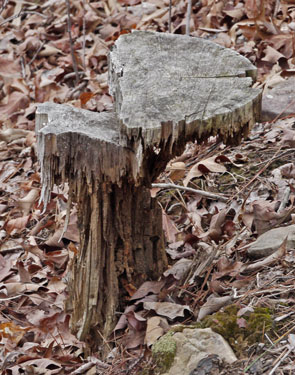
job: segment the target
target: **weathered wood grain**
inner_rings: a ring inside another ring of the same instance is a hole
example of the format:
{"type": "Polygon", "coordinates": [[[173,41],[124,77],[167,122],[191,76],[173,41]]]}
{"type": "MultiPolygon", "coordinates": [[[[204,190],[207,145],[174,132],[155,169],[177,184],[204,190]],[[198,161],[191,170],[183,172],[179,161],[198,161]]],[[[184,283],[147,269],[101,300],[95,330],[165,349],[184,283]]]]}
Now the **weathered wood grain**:
{"type": "Polygon", "coordinates": [[[130,139],[141,137],[144,147],[170,145],[171,149],[183,141],[195,138],[204,139],[211,135],[219,134],[225,142],[237,142],[237,136],[254,123],[260,115],[261,99],[261,90],[252,88],[256,75],[256,69],[247,59],[231,49],[227,49],[205,39],[160,33],[135,31],[133,33],[121,36],[110,53],[109,66],[109,82],[110,92],[115,100],[115,108],[122,126],[122,131],[130,139]]]}

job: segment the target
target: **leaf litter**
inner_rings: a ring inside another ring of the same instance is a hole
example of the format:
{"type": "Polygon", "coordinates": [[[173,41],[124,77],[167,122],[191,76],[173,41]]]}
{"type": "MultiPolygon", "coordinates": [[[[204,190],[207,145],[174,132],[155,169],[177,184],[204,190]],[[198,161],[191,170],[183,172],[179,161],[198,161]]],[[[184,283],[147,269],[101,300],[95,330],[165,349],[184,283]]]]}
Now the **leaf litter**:
{"type": "MultiPolygon", "coordinates": [[[[271,335],[262,332],[256,345],[246,346],[237,363],[223,366],[222,374],[241,374],[248,369],[251,373],[286,374],[294,371],[293,311],[294,307],[294,241],[285,237],[274,252],[255,261],[247,250],[262,233],[294,223],[294,161],[295,118],[291,116],[256,125],[246,140],[236,147],[226,147],[213,138],[201,145],[189,144],[185,153],[170,163],[157,182],[178,187],[157,188],[155,192],[162,207],[170,266],[159,281],[147,282],[136,291],[131,285],[127,286],[130,297],[114,332],[114,348],[104,363],[96,353],[86,354],[86,344],[78,341],[69,331],[69,317],[64,308],[69,267],[79,248],[75,211],[71,216],[67,232],[63,231],[68,197],[66,189],[59,188],[53,192],[46,210],[39,203],[40,181],[34,134],[35,103],[53,101],[95,111],[111,110],[112,103],[107,84],[107,57],[109,49],[119,36],[134,29],[167,31],[169,19],[168,10],[169,2],[154,0],[143,2],[132,0],[90,2],[79,0],[71,3],[72,33],[80,83],[76,85],[67,31],[65,2],[4,2],[0,7],[0,77],[0,187],[0,304],[1,308],[0,335],[0,358],[3,374],[31,373],[46,374],[137,374],[148,368],[153,374],[153,366],[149,354],[149,347],[175,324],[192,324],[232,303],[245,313],[237,314],[236,321],[239,328],[247,329],[246,315],[258,307],[271,308],[274,325],[271,335]],[[209,198],[195,191],[212,193],[216,198],[209,198]],[[183,185],[190,187],[191,191],[182,190],[183,185]]],[[[256,0],[235,1],[204,0],[193,3],[190,35],[208,38],[228,48],[233,48],[250,59],[258,68],[258,84],[266,90],[294,75],[294,50],[295,8],[292,1],[256,0]]],[[[172,33],[185,33],[186,1],[172,1],[171,20],[172,33]]]]}

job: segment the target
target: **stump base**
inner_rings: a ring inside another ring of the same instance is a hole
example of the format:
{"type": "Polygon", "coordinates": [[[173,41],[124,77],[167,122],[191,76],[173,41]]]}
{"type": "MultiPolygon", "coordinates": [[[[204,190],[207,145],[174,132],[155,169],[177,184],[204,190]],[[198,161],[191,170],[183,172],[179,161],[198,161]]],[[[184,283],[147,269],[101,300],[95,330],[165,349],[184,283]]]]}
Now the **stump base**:
{"type": "Polygon", "coordinates": [[[89,333],[92,341],[96,338],[107,338],[113,329],[116,317],[115,313],[119,306],[119,300],[122,301],[122,294],[127,293],[122,284],[129,283],[137,287],[147,279],[155,279],[164,271],[167,266],[162,227],[162,214],[161,209],[155,199],[151,198],[149,189],[142,187],[137,188],[124,181],[121,187],[109,184],[101,184],[94,190],[87,185],[85,181],[81,181],[81,187],[78,204],[79,225],[81,230],[81,239],[80,252],[73,265],[72,276],[70,283],[69,301],[67,309],[72,312],[71,319],[71,325],[74,332],[80,340],[86,340],[89,333]]]}

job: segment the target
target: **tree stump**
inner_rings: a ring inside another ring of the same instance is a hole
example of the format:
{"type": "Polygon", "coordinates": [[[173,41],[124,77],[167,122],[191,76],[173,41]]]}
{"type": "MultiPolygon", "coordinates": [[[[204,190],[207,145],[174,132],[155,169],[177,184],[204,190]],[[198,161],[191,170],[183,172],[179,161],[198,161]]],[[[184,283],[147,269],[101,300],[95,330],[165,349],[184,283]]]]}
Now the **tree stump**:
{"type": "Polygon", "coordinates": [[[227,143],[237,143],[259,117],[261,105],[261,91],[252,87],[257,69],[245,58],[235,52],[203,39],[177,35],[137,31],[120,37],[109,54],[109,88],[114,100],[114,113],[95,113],[63,105],[45,103],[38,106],[36,120],[39,159],[41,164],[42,196],[44,203],[48,202],[53,185],[68,181],[71,200],[77,202],[80,233],[80,250],[74,262],[69,283],[69,296],[67,307],[72,311],[71,320],[72,331],[82,340],[91,338],[97,342],[109,335],[114,326],[115,312],[119,307],[121,284],[131,282],[138,286],[145,280],[159,277],[167,265],[162,227],[161,210],[155,199],[151,198],[149,190],[151,182],[163,170],[170,159],[183,151],[186,143],[191,140],[203,140],[212,135],[218,135],[227,143]]]}

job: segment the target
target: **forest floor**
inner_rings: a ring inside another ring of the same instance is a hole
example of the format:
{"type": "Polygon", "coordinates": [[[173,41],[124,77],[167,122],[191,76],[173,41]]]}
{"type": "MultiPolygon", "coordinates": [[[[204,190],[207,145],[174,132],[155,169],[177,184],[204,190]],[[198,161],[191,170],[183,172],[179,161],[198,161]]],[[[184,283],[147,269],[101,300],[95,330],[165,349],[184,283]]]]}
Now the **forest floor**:
{"type": "MultiPolygon", "coordinates": [[[[143,284],[135,293],[129,288],[130,297],[125,302],[128,313],[119,320],[115,330],[117,341],[110,340],[110,355],[103,363],[96,352],[84,357],[84,343],[77,340],[69,331],[69,316],[64,310],[69,262],[79,250],[79,235],[74,212],[68,230],[63,234],[68,196],[63,188],[57,186],[45,211],[39,201],[41,185],[34,129],[36,103],[52,101],[94,111],[109,110],[113,107],[107,84],[107,57],[109,49],[120,35],[135,29],[167,32],[169,21],[169,1],[151,0],[144,2],[137,0],[70,1],[72,45],[69,39],[67,1],[2,1],[0,7],[0,253],[0,367],[3,374],[131,374],[154,373],[150,350],[151,345],[172,326],[178,323],[190,324],[198,319],[222,334],[232,347],[238,359],[233,365],[221,363],[218,374],[292,374],[295,370],[295,331],[294,310],[295,256],[294,211],[295,187],[295,118],[291,115],[256,124],[246,140],[236,147],[226,146],[211,137],[205,144],[189,144],[184,154],[170,163],[156,182],[177,184],[178,188],[151,189],[163,207],[163,219],[170,265],[161,280],[143,284]],[[214,199],[181,189],[183,185],[216,195],[214,199]],[[257,238],[261,240],[254,249],[253,244],[257,238]],[[75,66],[80,77],[76,83],[75,66]],[[273,235],[273,228],[281,228],[273,235]]],[[[241,0],[203,0],[193,2],[190,35],[203,37],[235,50],[249,58],[258,68],[257,86],[267,90],[295,74],[295,6],[293,1],[241,0]]],[[[187,3],[181,0],[172,2],[171,32],[185,34],[187,3]]],[[[194,375],[206,374],[196,368],[194,375]]]]}

